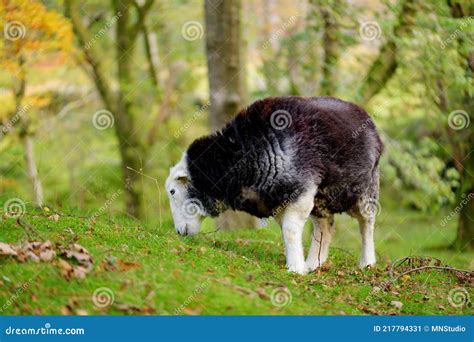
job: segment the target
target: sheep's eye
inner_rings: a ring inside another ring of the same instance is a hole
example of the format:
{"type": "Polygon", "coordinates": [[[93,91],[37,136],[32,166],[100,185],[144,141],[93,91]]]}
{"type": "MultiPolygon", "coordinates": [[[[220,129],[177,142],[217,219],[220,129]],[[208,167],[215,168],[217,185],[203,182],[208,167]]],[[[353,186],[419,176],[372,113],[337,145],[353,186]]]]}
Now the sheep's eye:
{"type": "Polygon", "coordinates": [[[175,194],[175,190],[173,189],[171,189],[170,192],[171,195],[174,195],[175,194]]]}

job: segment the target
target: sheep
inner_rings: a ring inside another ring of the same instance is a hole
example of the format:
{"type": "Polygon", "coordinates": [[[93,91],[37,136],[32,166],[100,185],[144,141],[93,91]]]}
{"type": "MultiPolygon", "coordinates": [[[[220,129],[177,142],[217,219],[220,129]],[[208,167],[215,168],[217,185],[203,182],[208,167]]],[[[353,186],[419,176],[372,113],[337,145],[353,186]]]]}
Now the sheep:
{"type": "Polygon", "coordinates": [[[334,232],[334,214],[345,212],[358,220],[362,239],[361,254],[359,265],[362,269],[376,263],[374,243],[375,216],[378,210],[379,178],[378,163],[383,149],[383,145],[372,120],[364,110],[355,104],[331,97],[307,97],[287,96],[267,98],[255,102],[241,112],[222,129],[210,135],[195,140],[183,154],[181,160],[172,168],[166,181],[166,187],[176,231],[181,235],[193,235],[198,233],[203,217],[208,216],[215,217],[228,209],[243,211],[260,218],[274,217],[281,227],[288,271],[303,274],[313,271],[322,265],[328,258],[330,242],[334,232]],[[308,255],[305,261],[302,236],[305,223],[309,217],[313,222],[313,232],[308,255]]]}

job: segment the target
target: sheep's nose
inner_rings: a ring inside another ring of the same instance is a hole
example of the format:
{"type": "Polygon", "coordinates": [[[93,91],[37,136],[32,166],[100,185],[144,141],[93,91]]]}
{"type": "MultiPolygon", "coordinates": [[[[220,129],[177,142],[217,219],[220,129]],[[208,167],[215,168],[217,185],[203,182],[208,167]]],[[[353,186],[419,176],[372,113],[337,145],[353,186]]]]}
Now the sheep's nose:
{"type": "Polygon", "coordinates": [[[178,234],[182,236],[187,236],[188,234],[186,225],[185,227],[177,228],[176,230],[178,234]]]}

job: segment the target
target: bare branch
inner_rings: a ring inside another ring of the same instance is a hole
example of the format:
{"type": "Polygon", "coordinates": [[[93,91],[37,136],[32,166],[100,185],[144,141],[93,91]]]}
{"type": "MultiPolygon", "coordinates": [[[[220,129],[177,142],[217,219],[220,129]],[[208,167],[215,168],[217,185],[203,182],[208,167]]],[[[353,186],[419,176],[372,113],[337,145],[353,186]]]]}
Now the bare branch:
{"type": "Polygon", "coordinates": [[[394,37],[389,37],[381,49],[379,55],[372,64],[366,76],[364,81],[359,88],[357,93],[359,105],[364,105],[368,103],[370,99],[379,93],[395,73],[398,66],[396,57],[397,47],[395,37],[399,37],[410,31],[414,23],[415,5],[416,0],[404,0],[401,10],[397,18],[397,23],[394,29],[394,37]]]}
{"type": "Polygon", "coordinates": [[[441,270],[451,272],[465,273],[469,276],[474,276],[474,271],[465,270],[452,267],[448,266],[441,266],[441,260],[432,257],[408,256],[400,259],[395,260],[391,265],[389,270],[389,274],[392,282],[396,281],[403,276],[411,273],[426,270],[441,270]],[[400,266],[406,263],[411,267],[416,262],[421,262],[425,264],[418,267],[413,267],[399,274],[395,274],[395,268],[400,266]],[[427,265],[426,263],[432,262],[433,260],[437,263],[434,265],[427,265]]]}
{"type": "Polygon", "coordinates": [[[146,17],[154,2],[154,0],[146,0],[146,1],[141,7],[136,0],[133,0],[132,3],[135,8],[136,8],[138,15],[137,21],[135,23],[130,29],[129,33],[130,41],[134,41],[137,37],[139,31],[145,27],[145,21],[146,17]]]}
{"type": "Polygon", "coordinates": [[[99,53],[91,42],[92,42],[92,37],[89,31],[84,24],[80,16],[76,1],[74,0],[65,0],[65,13],[68,18],[70,18],[74,30],[79,41],[80,46],[87,62],[91,67],[93,75],[92,79],[95,83],[103,101],[105,106],[114,113],[113,98],[113,94],[104,70],[102,60],[99,53]]]}

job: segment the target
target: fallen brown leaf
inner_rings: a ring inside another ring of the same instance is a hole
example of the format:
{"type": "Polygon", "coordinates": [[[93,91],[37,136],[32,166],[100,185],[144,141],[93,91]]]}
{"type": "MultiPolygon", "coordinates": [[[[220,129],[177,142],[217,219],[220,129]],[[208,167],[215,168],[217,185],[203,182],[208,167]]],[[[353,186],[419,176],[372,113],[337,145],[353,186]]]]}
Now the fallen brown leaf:
{"type": "Polygon", "coordinates": [[[82,266],[73,266],[73,276],[77,279],[83,279],[87,276],[85,275],[89,272],[82,266]]]}
{"type": "Polygon", "coordinates": [[[73,267],[65,260],[61,259],[59,259],[57,264],[63,277],[68,280],[71,279],[73,271],[73,267]]]}
{"type": "Polygon", "coordinates": [[[115,307],[117,310],[124,311],[140,311],[140,308],[138,306],[127,304],[116,304],[115,307]]]}
{"type": "Polygon", "coordinates": [[[55,213],[55,214],[49,216],[48,219],[53,221],[56,222],[58,221],[60,217],[59,215],[55,213]]]}
{"type": "Polygon", "coordinates": [[[27,251],[25,254],[28,260],[30,260],[34,262],[39,262],[40,260],[39,256],[38,256],[32,251],[27,251]]]}
{"type": "Polygon", "coordinates": [[[56,256],[56,252],[53,250],[48,250],[40,252],[39,258],[41,261],[48,262],[52,261],[55,257],[56,256]]]}
{"type": "Polygon", "coordinates": [[[401,309],[403,307],[403,303],[399,301],[391,301],[390,304],[391,305],[397,308],[397,309],[401,309]]]}
{"type": "Polygon", "coordinates": [[[93,267],[93,260],[91,254],[82,246],[76,243],[72,243],[66,248],[60,248],[61,256],[65,258],[78,263],[80,265],[74,267],[74,276],[79,279],[83,279],[87,273],[91,271],[93,267]]]}
{"type": "Polygon", "coordinates": [[[255,291],[261,299],[267,300],[271,298],[270,297],[266,292],[265,289],[259,287],[255,289],[255,291]]]}
{"type": "Polygon", "coordinates": [[[62,306],[61,305],[60,310],[63,315],[71,315],[72,313],[71,309],[67,306],[62,306]]]}
{"type": "Polygon", "coordinates": [[[35,262],[45,261],[46,262],[52,261],[56,257],[56,252],[52,249],[52,245],[51,241],[47,240],[48,241],[30,241],[23,245],[18,248],[18,260],[21,262],[25,262],[29,260],[35,262]]]}
{"type": "Polygon", "coordinates": [[[136,262],[132,262],[128,261],[118,260],[117,263],[118,266],[120,271],[124,272],[127,271],[134,269],[140,268],[141,267],[140,263],[136,262]]]}
{"type": "Polygon", "coordinates": [[[201,310],[197,309],[193,309],[186,307],[185,306],[182,310],[183,313],[187,315],[199,315],[201,312],[201,310]]]}
{"type": "Polygon", "coordinates": [[[17,256],[17,252],[15,250],[11,245],[6,243],[0,242],[0,255],[7,256],[17,256]]]}

